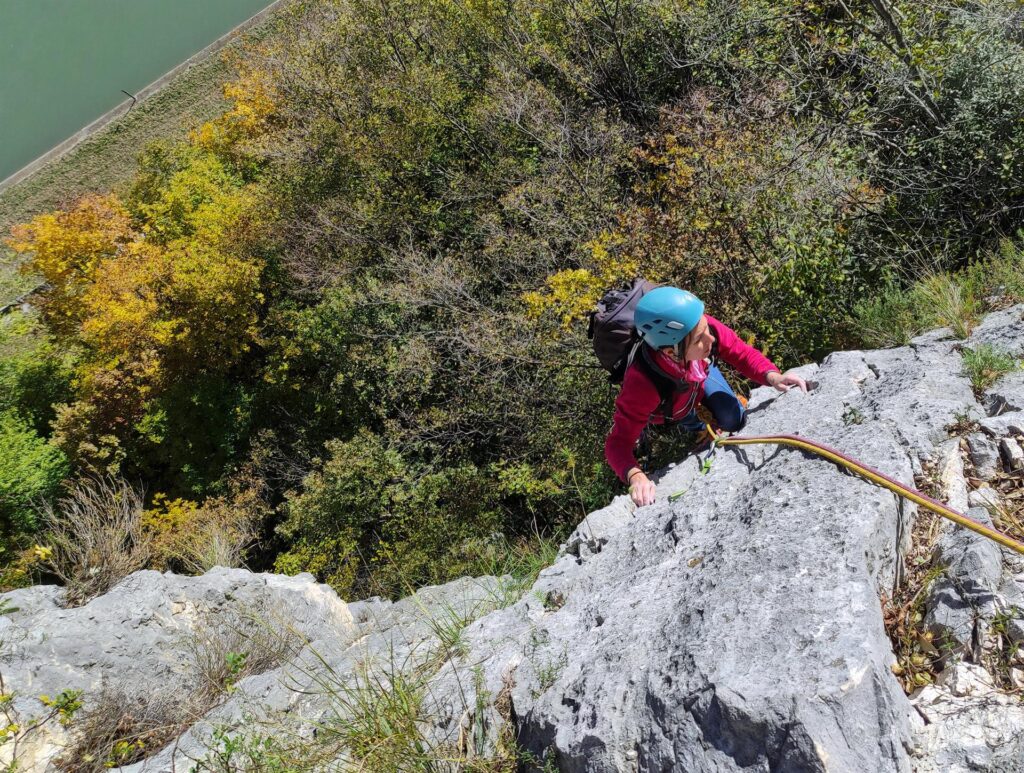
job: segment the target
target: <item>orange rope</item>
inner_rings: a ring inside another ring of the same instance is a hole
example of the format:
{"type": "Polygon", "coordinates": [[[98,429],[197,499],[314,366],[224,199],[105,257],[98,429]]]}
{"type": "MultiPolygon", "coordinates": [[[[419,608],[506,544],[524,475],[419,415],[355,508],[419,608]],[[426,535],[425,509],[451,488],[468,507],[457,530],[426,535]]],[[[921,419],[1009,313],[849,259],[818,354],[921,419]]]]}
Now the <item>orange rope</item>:
{"type": "Polygon", "coordinates": [[[707,424],[707,429],[714,444],[719,446],[773,443],[793,447],[812,452],[854,472],[862,477],[883,487],[931,511],[1019,553],[1024,555],[1024,544],[1003,533],[965,515],[930,497],[826,445],[793,435],[780,435],[737,437],[721,437],[707,424]]]}

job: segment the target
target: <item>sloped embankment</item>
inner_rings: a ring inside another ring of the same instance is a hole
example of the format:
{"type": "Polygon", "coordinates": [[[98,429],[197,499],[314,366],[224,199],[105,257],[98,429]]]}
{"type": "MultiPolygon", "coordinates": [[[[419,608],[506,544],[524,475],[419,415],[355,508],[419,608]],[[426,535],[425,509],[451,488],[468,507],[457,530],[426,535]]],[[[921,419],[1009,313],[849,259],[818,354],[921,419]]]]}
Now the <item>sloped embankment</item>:
{"type": "MultiPolygon", "coordinates": [[[[357,749],[349,716],[384,711],[384,704],[366,701],[366,686],[401,689],[416,700],[408,753],[432,758],[439,769],[508,769],[514,739],[520,764],[570,771],[896,770],[953,769],[969,763],[1009,770],[1016,746],[967,728],[944,734],[945,718],[929,707],[964,698],[965,672],[950,661],[954,683],[912,706],[890,669],[895,660],[883,623],[879,594],[893,591],[916,508],[814,456],[773,446],[720,449],[706,475],[693,457],[662,473],[657,504],[636,511],[624,496],[586,518],[531,589],[518,588],[509,579],[466,580],[422,591],[394,605],[376,600],[346,605],[307,576],[288,579],[219,570],[192,580],[139,572],[109,594],[77,610],[58,610],[53,589],[38,588],[7,595],[22,609],[3,618],[6,641],[31,636],[31,646],[7,647],[2,665],[6,687],[22,694],[20,709],[33,712],[32,694],[78,686],[93,695],[103,679],[190,687],[194,663],[168,631],[186,635],[200,618],[185,611],[201,603],[225,610],[257,606],[293,638],[278,662],[233,681],[222,699],[173,743],[124,771],[184,770],[222,749],[225,737],[294,739],[307,756],[352,763],[394,741],[377,738],[357,749]],[[959,740],[967,734],[980,740],[966,753],[959,740]]],[[[937,330],[900,349],[837,353],[801,372],[815,384],[810,394],[759,389],[752,395],[749,434],[794,433],[822,440],[912,486],[925,458],[936,458],[950,449],[948,426],[987,414],[964,373],[958,343],[937,330]]],[[[997,560],[990,610],[1004,639],[1023,627],[1006,601],[1024,576],[1005,552],[997,560]]],[[[990,316],[974,335],[1019,355],[1024,353],[1023,306],[990,316]]],[[[989,439],[1012,434],[1024,397],[1007,376],[1001,418],[990,420],[989,439]]],[[[1013,727],[1021,710],[1015,697],[1001,696],[997,716],[1013,727]]],[[[972,633],[983,611],[976,600],[959,598],[971,611],[972,633]]],[[[40,762],[56,748],[57,736],[35,756],[40,762]]]]}

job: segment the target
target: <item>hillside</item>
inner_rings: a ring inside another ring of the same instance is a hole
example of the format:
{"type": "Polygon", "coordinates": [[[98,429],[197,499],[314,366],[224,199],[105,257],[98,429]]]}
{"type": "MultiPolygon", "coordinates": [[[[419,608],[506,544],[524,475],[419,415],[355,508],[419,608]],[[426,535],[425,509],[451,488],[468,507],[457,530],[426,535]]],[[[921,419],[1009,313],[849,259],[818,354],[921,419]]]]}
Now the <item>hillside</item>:
{"type": "MultiPolygon", "coordinates": [[[[688,457],[659,473],[659,502],[637,510],[622,495],[584,519],[532,585],[490,576],[421,589],[403,600],[346,602],[308,575],[290,578],[217,568],[195,578],[140,571],[80,608],[62,608],[60,589],[46,585],[5,594],[3,679],[9,720],[46,714],[37,694],[82,690],[65,727],[54,720],[22,746],[28,770],[40,770],[51,755],[82,753],[81,735],[125,740],[135,762],[121,771],[363,769],[637,771],[841,770],[904,771],[1021,770],[1024,709],[1019,694],[1024,617],[1024,559],[806,453],[768,445],[720,449],[705,475],[700,457],[688,457]],[[893,623],[894,606],[910,589],[916,598],[902,624],[917,632],[902,643],[893,623]],[[182,736],[152,743],[170,722],[182,736]],[[917,649],[926,632],[934,648],[917,649]]],[[[809,393],[754,390],[747,434],[793,433],[828,443],[907,484],[927,486],[974,517],[1007,528],[1020,521],[1013,448],[1024,431],[1024,379],[1015,371],[976,394],[961,353],[989,346],[1024,356],[1024,305],[989,315],[963,344],[939,329],[894,349],[838,352],[800,370],[814,385],[809,393]]]]}

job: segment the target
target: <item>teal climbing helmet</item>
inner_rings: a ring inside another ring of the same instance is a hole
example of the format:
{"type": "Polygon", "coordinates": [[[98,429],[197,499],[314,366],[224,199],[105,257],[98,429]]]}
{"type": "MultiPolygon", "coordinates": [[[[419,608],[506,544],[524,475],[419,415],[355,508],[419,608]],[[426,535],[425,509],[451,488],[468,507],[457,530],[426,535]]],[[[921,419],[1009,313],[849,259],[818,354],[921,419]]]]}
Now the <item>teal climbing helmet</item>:
{"type": "Polygon", "coordinates": [[[698,324],[704,312],[704,303],[690,292],[673,287],[666,286],[653,289],[644,295],[637,304],[634,315],[634,323],[638,332],[646,343],[655,348],[674,346],[683,340],[698,324]]]}

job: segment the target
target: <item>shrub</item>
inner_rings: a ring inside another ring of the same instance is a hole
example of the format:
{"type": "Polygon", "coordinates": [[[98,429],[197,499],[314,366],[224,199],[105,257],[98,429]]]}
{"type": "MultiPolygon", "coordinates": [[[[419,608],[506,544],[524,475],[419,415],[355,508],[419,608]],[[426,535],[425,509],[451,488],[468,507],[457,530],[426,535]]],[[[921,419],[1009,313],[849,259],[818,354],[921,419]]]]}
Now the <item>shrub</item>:
{"type": "Polygon", "coordinates": [[[53,436],[77,467],[104,475],[122,473],[121,464],[128,461],[127,473],[166,478],[159,482],[164,490],[203,489],[222,473],[235,442],[245,433],[245,392],[235,381],[236,372],[258,343],[266,259],[257,248],[268,216],[261,203],[261,191],[215,154],[185,144],[172,153],[149,152],[127,201],[116,196],[86,197],[64,211],[41,215],[13,230],[10,247],[27,257],[25,269],[39,274],[48,282],[41,301],[43,320],[62,348],[75,351],[73,392],[56,412],[53,436]]]}
{"type": "Polygon", "coordinates": [[[967,284],[959,278],[946,274],[935,274],[918,282],[914,289],[913,300],[920,307],[928,325],[948,326],[958,338],[966,338],[976,321],[980,306],[967,284]]]}
{"type": "Polygon", "coordinates": [[[327,444],[328,457],[304,480],[302,491],[293,493],[287,501],[288,518],[277,530],[297,546],[277,559],[276,568],[289,573],[317,569],[320,577],[327,577],[342,597],[351,598],[375,592],[398,596],[423,583],[442,582],[462,574],[469,564],[468,545],[499,527],[485,475],[469,465],[426,472],[409,463],[384,440],[364,432],[348,442],[332,441],[327,444]]]}
{"type": "Polygon", "coordinates": [[[964,349],[963,354],[963,364],[975,391],[979,393],[990,387],[1002,376],[1018,368],[1021,364],[1009,353],[998,349],[988,344],[983,344],[974,349],[964,349]]]}
{"type": "Polygon", "coordinates": [[[147,688],[105,687],[97,694],[84,700],[84,705],[72,727],[71,740],[64,752],[55,761],[58,770],[68,773],[99,773],[144,759],[162,748],[184,730],[194,717],[187,692],[179,690],[163,690],[154,685],[147,688]]]}
{"type": "Polygon", "coordinates": [[[36,510],[52,500],[57,493],[60,482],[68,473],[67,460],[62,452],[39,436],[20,416],[11,411],[0,412],[0,531],[5,540],[34,533],[39,526],[36,510]]]}
{"type": "MultiPolygon", "coordinates": [[[[687,102],[664,109],[659,129],[635,153],[640,178],[630,204],[621,210],[618,227],[590,243],[592,255],[583,271],[571,269],[549,276],[547,304],[564,319],[566,302],[576,311],[587,308],[612,279],[627,279],[638,272],[652,279],[691,289],[706,300],[710,311],[757,340],[761,348],[785,359],[821,354],[834,347],[849,304],[869,274],[856,260],[846,237],[857,213],[878,197],[822,142],[809,151],[816,129],[775,113],[767,100],[752,98],[737,108],[715,109],[724,96],[709,91],[695,93],[687,102]]],[[[534,314],[546,308],[537,296],[527,296],[534,314]]]]}
{"type": "Polygon", "coordinates": [[[1019,239],[1024,237],[1018,236],[1018,241],[1003,239],[996,250],[969,265],[963,273],[968,292],[990,306],[1024,302],[1024,252],[1021,248],[1019,239]]]}
{"type": "Polygon", "coordinates": [[[868,347],[881,348],[904,345],[913,337],[927,328],[926,313],[914,295],[898,285],[891,283],[886,285],[867,298],[856,302],[853,307],[852,317],[855,331],[863,345],[868,347]]]}
{"type": "Polygon", "coordinates": [[[930,274],[906,286],[891,280],[871,297],[858,301],[853,308],[850,323],[863,346],[889,346],[905,344],[914,336],[931,327],[946,326],[951,328],[957,337],[965,339],[983,311],[1024,300],[1024,256],[1014,242],[1005,239],[998,249],[958,272],[930,274]]]}
{"type": "Polygon", "coordinates": [[[209,498],[201,504],[181,499],[170,500],[160,493],[154,497],[153,506],[142,514],[143,525],[152,545],[152,563],[157,566],[195,574],[201,574],[216,566],[234,568],[242,566],[246,552],[257,537],[261,513],[253,512],[242,503],[222,497],[209,498]]]}
{"type": "Polygon", "coordinates": [[[144,567],[150,555],[150,546],[142,527],[143,500],[141,492],[123,480],[108,478],[86,478],[76,481],[55,505],[44,505],[42,518],[46,533],[44,540],[50,552],[45,564],[65,583],[65,604],[78,605],[105,592],[131,573],[144,567]]]}
{"type": "Polygon", "coordinates": [[[183,636],[178,646],[185,650],[195,682],[192,697],[200,705],[211,707],[230,691],[235,683],[248,676],[264,673],[283,664],[296,654],[304,642],[298,634],[281,623],[269,608],[234,606],[227,610],[207,609],[200,610],[193,630],[183,636]]]}
{"type": "Polygon", "coordinates": [[[37,314],[12,313],[0,320],[0,413],[13,410],[26,419],[39,436],[49,437],[50,425],[55,415],[54,405],[68,401],[72,397],[71,380],[73,375],[71,354],[63,351],[47,334],[37,314]]]}

